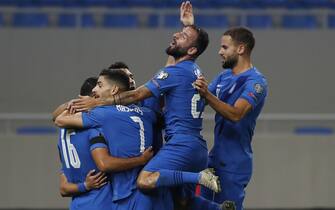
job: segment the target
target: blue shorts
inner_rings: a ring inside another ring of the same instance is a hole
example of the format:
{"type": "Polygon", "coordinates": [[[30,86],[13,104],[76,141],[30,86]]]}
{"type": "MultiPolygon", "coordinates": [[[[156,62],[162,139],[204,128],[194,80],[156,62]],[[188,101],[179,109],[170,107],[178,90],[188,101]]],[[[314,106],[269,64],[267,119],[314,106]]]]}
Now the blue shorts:
{"type": "Polygon", "coordinates": [[[116,201],[113,202],[113,210],[138,210],[149,209],[147,210],[153,209],[152,204],[152,199],[148,196],[142,193],[138,190],[135,190],[129,197],[116,201]]]}
{"type": "Polygon", "coordinates": [[[221,192],[219,193],[215,193],[207,188],[201,187],[201,196],[209,200],[214,201],[218,203],[222,203],[227,200],[234,201],[236,206],[236,210],[242,210],[243,208],[243,202],[245,195],[245,188],[249,182],[251,177],[251,174],[237,174],[216,169],[215,170],[215,175],[219,176],[221,188],[221,192]]]}
{"type": "Polygon", "coordinates": [[[143,170],[153,172],[163,169],[183,171],[194,172],[199,172],[207,167],[208,157],[208,152],[206,142],[201,138],[195,136],[183,134],[175,134],[159,151],[154,158],[149,161],[143,170]]]}

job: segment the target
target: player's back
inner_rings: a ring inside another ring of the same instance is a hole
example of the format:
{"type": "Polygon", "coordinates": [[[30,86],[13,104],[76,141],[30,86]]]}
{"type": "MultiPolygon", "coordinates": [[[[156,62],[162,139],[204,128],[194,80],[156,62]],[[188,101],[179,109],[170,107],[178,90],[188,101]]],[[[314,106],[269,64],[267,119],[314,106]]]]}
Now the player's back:
{"type": "MultiPolygon", "coordinates": [[[[89,171],[95,169],[97,172],[98,170],[91,156],[90,147],[90,139],[94,138],[100,134],[100,130],[95,129],[75,130],[71,129],[61,129],[60,132],[58,144],[59,151],[62,164],[62,170],[66,177],[68,182],[75,183],[84,183],[86,176],[89,171]]],[[[70,208],[72,210],[81,209],[93,210],[104,209],[108,210],[113,208],[110,204],[112,199],[112,189],[109,183],[99,189],[94,189],[90,191],[77,196],[73,196],[70,208]]]]}
{"type": "MultiPolygon", "coordinates": [[[[152,144],[154,134],[153,127],[156,120],[156,117],[153,111],[144,107],[140,107],[136,105],[130,105],[126,106],[120,105],[114,106],[106,106],[98,107],[92,110],[92,114],[99,119],[99,123],[101,123],[104,135],[107,141],[109,150],[112,156],[126,158],[140,156],[142,152],[152,144]]],[[[141,167],[137,167],[133,169],[117,173],[113,173],[112,177],[113,195],[113,199],[114,201],[128,197],[136,188],[136,180],[141,167]]]]}

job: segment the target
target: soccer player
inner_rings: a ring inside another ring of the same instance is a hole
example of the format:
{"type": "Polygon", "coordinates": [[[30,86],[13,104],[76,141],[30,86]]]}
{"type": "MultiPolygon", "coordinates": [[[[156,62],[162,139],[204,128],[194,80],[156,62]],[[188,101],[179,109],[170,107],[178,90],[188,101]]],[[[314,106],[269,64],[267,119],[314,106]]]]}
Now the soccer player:
{"type": "Polygon", "coordinates": [[[202,120],[201,115],[204,109],[204,101],[194,87],[194,82],[202,73],[195,61],[204,51],[207,47],[209,41],[207,32],[193,25],[184,27],[182,31],[175,33],[169,47],[166,49],[166,53],[175,58],[175,64],[164,68],[151,80],[144,85],[132,91],[127,91],[101,100],[97,100],[82,98],[74,102],[74,108],[80,111],[93,107],[101,105],[116,104],[127,104],[137,102],[152,96],[158,97],[162,94],[165,98],[165,104],[164,115],[166,128],[165,129],[167,143],[161,149],[157,154],[145,167],[141,172],[137,181],[138,187],[143,190],[149,190],[157,187],[178,185],[184,183],[199,183],[208,187],[216,191],[219,191],[217,180],[209,171],[199,172],[207,167],[207,146],[200,133],[202,126],[202,120]]]}
{"type": "MultiPolygon", "coordinates": [[[[62,167],[60,190],[62,196],[69,196],[73,198],[70,204],[70,210],[83,209],[97,209],[112,209],[110,203],[112,196],[111,186],[107,184],[106,175],[98,170],[91,156],[90,147],[90,140],[100,135],[100,131],[96,128],[83,130],[61,129],[60,133],[58,145],[62,167]]],[[[83,84],[80,91],[80,95],[91,95],[91,92],[97,81],[97,78],[87,78],[83,84]]]]}
{"type": "MultiPolygon", "coordinates": [[[[164,126],[164,120],[162,114],[162,110],[161,108],[163,103],[162,102],[162,98],[150,97],[138,103],[140,104],[140,105],[148,108],[156,112],[157,118],[157,122],[154,129],[155,131],[154,135],[155,135],[153,142],[153,149],[155,155],[163,145],[163,141],[162,130],[164,126]]],[[[129,77],[130,86],[130,90],[134,90],[136,87],[136,82],[134,78],[134,75],[130,70],[127,64],[123,62],[119,61],[112,63],[108,68],[108,69],[113,70],[123,70],[129,77]]]]}
{"type": "MultiPolygon", "coordinates": [[[[202,76],[197,79],[195,85],[202,97],[204,97],[209,105],[216,111],[214,136],[214,145],[209,155],[209,167],[213,168],[219,177],[222,191],[214,196],[214,201],[221,203],[225,201],[234,206],[239,210],[243,209],[243,202],[245,195],[245,188],[249,182],[252,174],[252,155],[251,142],[257,119],[264,105],[267,94],[267,82],[265,78],[251,62],[251,53],[255,44],[255,40],[252,32],[245,28],[241,27],[236,27],[226,31],[221,38],[219,54],[222,59],[222,66],[224,70],[208,85],[206,79],[202,76]]],[[[184,14],[181,18],[185,25],[193,24],[194,20],[192,6],[188,1],[184,5],[184,14]]],[[[209,199],[213,197],[213,193],[206,189],[204,189],[201,194],[209,199]]]]}
{"type": "MultiPolygon", "coordinates": [[[[151,209],[151,198],[139,192],[136,188],[136,180],[141,167],[134,167],[135,162],[129,162],[123,166],[130,170],[123,170],[117,173],[116,169],[110,170],[113,165],[108,159],[110,157],[109,153],[115,157],[124,158],[125,161],[131,157],[139,156],[152,144],[153,134],[153,124],[157,118],[151,110],[133,104],[126,106],[119,105],[115,106],[106,106],[98,107],[86,113],[78,113],[74,115],[59,115],[54,122],[61,127],[67,127],[88,128],[101,127],[104,135],[105,139],[96,138],[91,143],[96,148],[92,150],[93,159],[97,162],[98,168],[104,171],[115,171],[112,175],[113,203],[115,209],[151,209]]],[[[97,85],[93,90],[94,94],[97,98],[101,98],[109,96],[113,96],[118,93],[129,90],[129,79],[126,73],[122,70],[112,70],[109,69],[101,71],[97,85]]]]}

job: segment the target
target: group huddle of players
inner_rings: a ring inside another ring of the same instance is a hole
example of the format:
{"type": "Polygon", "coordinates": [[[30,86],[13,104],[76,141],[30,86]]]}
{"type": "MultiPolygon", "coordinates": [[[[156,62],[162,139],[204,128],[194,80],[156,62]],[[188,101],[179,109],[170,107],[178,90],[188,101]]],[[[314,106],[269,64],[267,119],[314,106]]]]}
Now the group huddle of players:
{"type": "Polygon", "coordinates": [[[261,111],[267,94],[267,83],[264,77],[251,63],[250,55],[255,43],[253,35],[248,29],[241,27],[229,29],[222,35],[219,54],[222,59],[223,70],[209,85],[195,61],[207,48],[209,41],[207,32],[195,26],[192,6],[189,1],[182,3],[180,10],[181,20],[184,26],[182,31],[175,33],[166,53],[170,56],[166,66],[144,85],[136,88],[133,75],[125,63],[117,62],[100,72],[99,76],[88,78],[81,87],[80,98],[72,100],[59,106],[53,114],[55,124],[60,128],[58,147],[62,165],[60,190],[62,195],[72,197],[70,209],[136,210],[209,209],[243,209],[242,205],[245,195],[245,189],[251,177],[252,171],[252,156],[251,141],[257,118],[261,111]],[[207,103],[217,112],[215,117],[214,146],[208,155],[207,145],[201,134],[202,126],[202,114],[207,103]],[[202,186],[201,192],[196,195],[195,188],[197,184],[202,186]]]}

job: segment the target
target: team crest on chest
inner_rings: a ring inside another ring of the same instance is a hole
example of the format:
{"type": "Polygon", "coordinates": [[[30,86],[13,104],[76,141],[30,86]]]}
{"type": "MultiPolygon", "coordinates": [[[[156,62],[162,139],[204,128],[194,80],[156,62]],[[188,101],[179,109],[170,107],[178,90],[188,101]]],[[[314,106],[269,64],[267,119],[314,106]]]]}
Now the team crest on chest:
{"type": "Polygon", "coordinates": [[[156,77],[158,79],[162,80],[167,78],[168,77],[168,73],[163,71],[161,71],[161,73],[160,71],[156,77]]]}
{"type": "Polygon", "coordinates": [[[258,83],[257,82],[254,86],[255,92],[259,94],[263,92],[263,87],[258,83]]]}

